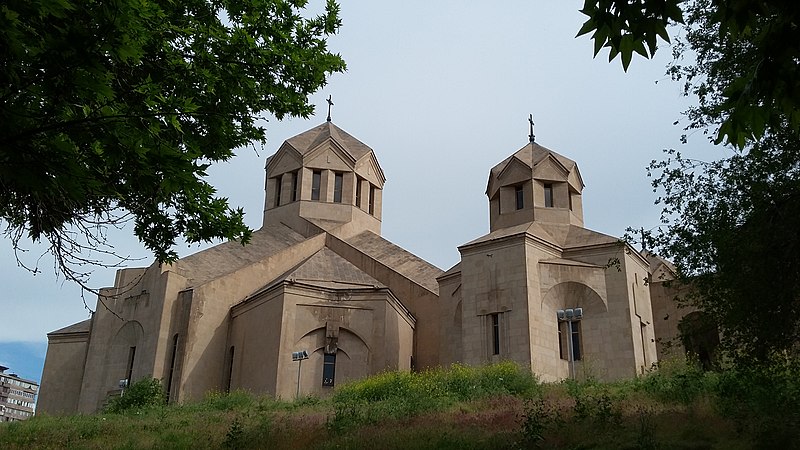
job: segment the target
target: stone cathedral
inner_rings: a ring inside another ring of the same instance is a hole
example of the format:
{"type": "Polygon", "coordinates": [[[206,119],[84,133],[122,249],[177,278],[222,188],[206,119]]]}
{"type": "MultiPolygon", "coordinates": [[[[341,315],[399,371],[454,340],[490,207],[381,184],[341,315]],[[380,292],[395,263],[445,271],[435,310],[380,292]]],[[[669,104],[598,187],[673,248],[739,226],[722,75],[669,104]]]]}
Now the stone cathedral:
{"type": "Polygon", "coordinates": [[[381,237],[382,193],[386,179],[373,149],[329,121],[285,141],[266,162],[266,189],[263,224],[246,247],[234,242],[223,243],[166,265],[118,270],[113,286],[102,290],[103,301],[91,318],[48,334],[48,348],[37,409],[47,414],[94,413],[129,384],[146,377],[160,378],[171,403],[199,400],[209,391],[243,390],[285,398],[301,395],[324,395],[339,384],[386,370],[418,370],[457,363],[476,365],[513,359],[547,381],[590,375],[606,380],[635,376],[655,363],[665,350],[658,343],[676,335],[681,314],[672,303],[673,293],[659,282],[673,273],[669,263],[639,252],[616,238],[583,228],[583,179],[575,162],[536,143],[531,135],[530,142],[490,170],[487,189],[490,232],[459,247],[461,261],[445,272],[381,237]],[[292,358],[295,351],[306,351],[308,358],[299,363],[292,358]]]}

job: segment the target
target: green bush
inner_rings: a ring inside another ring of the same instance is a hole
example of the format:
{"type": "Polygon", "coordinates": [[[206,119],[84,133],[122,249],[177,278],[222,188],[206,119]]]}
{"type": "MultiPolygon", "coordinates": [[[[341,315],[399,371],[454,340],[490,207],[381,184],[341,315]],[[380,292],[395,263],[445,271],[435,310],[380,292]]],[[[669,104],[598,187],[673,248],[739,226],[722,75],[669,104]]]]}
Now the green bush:
{"type": "Polygon", "coordinates": [[[122,413],[137,409],[164,405],[166,402],[166,396],[161,385],[160,380],[153,378],[146,378],[136,382],[123,391],[121,395],[112,399],[104,410],[109,413],[122,413]]]}
{"type": "Polygon", "coordinates": [[[671,361],[661,365],[656,369],[647,374],[632,381],[634,390],[643,391],[655,398],[666,403],[676,403],[689,404],[702,396],[713,395],[718,382],[718,373],[704,371],[699,364],[671,361]]]}
{"type": "Polygon", "coordinates": [[[800,403],[800,360],[796,359],[779,358],[767,364],[749,367],[741,365],[726,371],[720,375],[716,391],[716,404],[721,414],[733,420],[740,431],[750,435],[757,444],[763,448],[790,448],[800,440],[800,412],[797,407],[800,403]]]}

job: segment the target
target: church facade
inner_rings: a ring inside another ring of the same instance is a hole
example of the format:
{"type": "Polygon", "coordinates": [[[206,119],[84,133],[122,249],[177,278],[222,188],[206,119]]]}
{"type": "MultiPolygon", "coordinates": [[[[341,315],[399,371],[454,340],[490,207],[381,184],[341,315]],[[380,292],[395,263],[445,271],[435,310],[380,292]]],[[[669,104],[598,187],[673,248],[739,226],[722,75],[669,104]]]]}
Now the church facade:
{"type": "MultiPolygon", "coordinates": [[[[491,170],[487,190],[490,212],[490,232],[459,247],[461,262],[445,272],[381,237],[382,195],[385,177],[372,149],[329,121],[287,140],[266,162],[266,191],[263,224],[246,247],[230,241],[180,259],[173,264],[118,270],[114,286],[103,290],[92,318],[48,334],[48,347],[38,403],[38,410],[50,414],[93,413],[132,382],[147,377],[160,378],[171,403],[201,399],[207,392],[241,389],[284,398],[310,394],[324,395],[338,384],[386,370],[418,370],[457,363],[476,365],[502,360],[516,360],[546,381],[591,375],[605,380],[636,376],[659,359],[656,342],[675,327],[656,325],[651,297],[653,271],[666,269],[619,240],[584,228],[581,197],[584,185],[576,163],[532,141],[491,170]]],[[[658,296],[668,305],[669,290],[660,289],[658,296]]]]}

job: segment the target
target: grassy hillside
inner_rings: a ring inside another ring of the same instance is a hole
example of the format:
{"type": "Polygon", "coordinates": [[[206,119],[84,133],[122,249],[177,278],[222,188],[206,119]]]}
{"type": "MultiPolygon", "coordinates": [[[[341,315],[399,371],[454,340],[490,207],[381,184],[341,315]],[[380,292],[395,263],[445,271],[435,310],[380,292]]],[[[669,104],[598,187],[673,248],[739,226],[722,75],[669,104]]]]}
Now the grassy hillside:
{"type": "Polygon", "coordinates": [[[121,412],[69,417],[36,417],[26,422],[0,425],[0,449],[74,448],[78,449],[201,448],[258,449],[265,448],[432,448],[472,449],[521,448],[613,449],[708,449],[799,448],[800,437],[797,407],[800,403],[800,386],[798,366],[789,364],[769,369],[705,373],[685,365],[665,368],[638,379],[614,383],[588,381],[541,384],[526,370],[508,362],[480,368],[462,367],[418,373],[389,372],[338,388],[329,399],[309,397],[290,402],[254,397],[242,392],[209,395],[202,403],[174,406],[148,406],[116,405],[121,412]]]}

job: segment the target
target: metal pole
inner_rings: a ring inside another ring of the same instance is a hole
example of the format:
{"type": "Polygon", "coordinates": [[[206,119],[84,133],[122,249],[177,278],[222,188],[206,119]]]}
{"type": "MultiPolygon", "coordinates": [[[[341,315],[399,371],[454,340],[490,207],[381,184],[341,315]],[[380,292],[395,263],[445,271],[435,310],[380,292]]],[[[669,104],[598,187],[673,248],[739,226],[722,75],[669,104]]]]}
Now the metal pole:
{"type": "Polygon", "coordinates": [[[299,362],[298,367],[297,388],[296,395],[296,399],[299,398],[300,386],[300,379],[301,371],[302,359],[301,359],[297,362],[299,362]]]}
{"type": "Polygon", "coordinates": [[[571,375],[574,380],[576,378],[575,373],[575,364],[573,346],[573,334],[572,321],[567,321],[568,325],[568,333],[569,331],[568,341],[569,357],[571,365],[571,375]]]}

